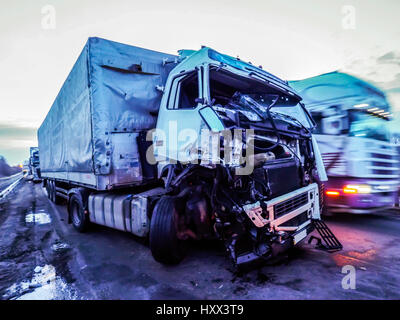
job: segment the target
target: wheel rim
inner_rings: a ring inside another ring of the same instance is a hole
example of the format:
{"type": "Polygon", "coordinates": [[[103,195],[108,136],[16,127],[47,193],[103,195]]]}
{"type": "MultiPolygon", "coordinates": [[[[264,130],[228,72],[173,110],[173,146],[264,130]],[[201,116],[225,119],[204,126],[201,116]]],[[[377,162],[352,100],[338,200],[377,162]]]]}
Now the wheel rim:
{"type": "Polygon", "coordinates": [[[77,205],[75,201],[72,206],[72,217],[73,223],[75,226],[79,226],[81,221],[80,218],[78,205],[77,205]]]}

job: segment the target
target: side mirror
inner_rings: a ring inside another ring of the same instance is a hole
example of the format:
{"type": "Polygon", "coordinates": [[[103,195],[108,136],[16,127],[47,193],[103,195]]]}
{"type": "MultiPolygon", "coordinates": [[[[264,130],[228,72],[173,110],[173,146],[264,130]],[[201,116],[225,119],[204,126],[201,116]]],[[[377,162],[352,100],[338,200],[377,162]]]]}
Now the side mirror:
{"type": "Polygon", "coordinates": [[[209,128],[211,130],[215,132],[219,132],[224,130],[225,128],[222,122],[216,113],[211,107],[207,106],[199,110],[199,113],[202,118],[205,122],[209,128]]]}
{"type": "Polygon", "coordinates": [[[196,98],[195,100],[195,104],[196,103],[204,104],[205,103],[205,99],[203,98],[196,98]]]}

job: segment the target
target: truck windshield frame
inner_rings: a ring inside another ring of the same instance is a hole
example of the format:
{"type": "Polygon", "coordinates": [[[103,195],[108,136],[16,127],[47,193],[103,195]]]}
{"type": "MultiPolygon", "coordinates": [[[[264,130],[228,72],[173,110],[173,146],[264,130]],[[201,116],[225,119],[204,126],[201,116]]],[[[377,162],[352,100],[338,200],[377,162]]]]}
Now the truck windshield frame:
{"type": "Polygon", "coordinates": [[[194,68],[194,69],[182,72],[174,77],[171,82],[170,87],[167,103],[166,105],[168,110],[192,110],[197,108],[202,105],[199,102],[195,103],[193,107],[179,107],[181,96],[181,87],[182,83],[190,77],[197,74],[197,90],[198,92],[197,97],[195,100],[199,98],[201,99],[203,95],[203,81],[204,77],[203,73],[202,68],[194,68]]]}
{"type": "MultiPolygon", "coordinates": [[[[299,122],[308,129],[313,129],[315,123],[310,115],[302,105],[301,100],[287,92],[284,92],[261,77],[256,77],[252,76],[252,72],[249,73],[229,66],[223,65],[208,64],[205,79],[206,97],[207,101],[213,101],[212,104],[221,103],[224,99],[226,103],[231,100],[235,92],[240,92],[244,96],[248,96],[253,101],[255,95],[268,95],[272,98],[277,96],[280,100],[271,108],[271,112],[275,112],[283,114],[298,120],[298,116],[303,119],[299,122]],[[242,87],[245,83],[248,87],[246,91],[238,86],[236,87],[232,85],[233,81],[224,81],[226,88],[234,89],[225,96],[219,96],[214,93],[219,89],[214,91],[216,81],[212,76],[217,72],[225,73],[224,77],[227,78],[236,79],[237,85],[242,81],[242,87]],[[253,83],[255,85],[249,85],[249,83],[253,83]]],[[[255,99],[256,105],[248,110],[260,115],[258,113],[263,114],[263,119],[266,113],[267,104],[260,109],[260,103],[255,99]],[[255,112],[255,108],[259,109],[259,112],[255,112]]]]}

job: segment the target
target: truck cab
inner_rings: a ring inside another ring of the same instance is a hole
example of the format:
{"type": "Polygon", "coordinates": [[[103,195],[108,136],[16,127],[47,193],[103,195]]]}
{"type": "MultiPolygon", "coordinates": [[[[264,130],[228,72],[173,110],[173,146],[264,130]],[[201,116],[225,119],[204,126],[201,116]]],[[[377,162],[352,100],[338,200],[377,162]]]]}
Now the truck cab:
{"type": "MultiPolygon", "coordinates": [[[[152,136],[153,152],[158,168],[159,178],[164,179],[172,204],[168,208],[175,207],[179,217],[191,221],[177,233],[180,240],[191,238],[200,239],[216,233],[224,242],[236,264],[244,264],[272,256],[300,242],[313,230],[312,220],[320,220],[320,186],[326,176],[318,146],[311,132],[314,122],[301,103],[301,98],[282,80],[252,65],[219,53],[209,48],[203,48],[199,51],[181,52],[181,61],[170,73],[162,98],[156,126],[152,136]]],[[[158,205],[154,208],[155,222],[159,215],[166,215],[158,205]]],[[[154,240],[154,247],[162,245],[154,240]]],[[[179,226],[185,226],[184,222],[178,222],[179,226]]],[[[150,230],[150,244],[152,239],[150,230]]]]}
{"type": "Polygon", "coordinates": [[[30,147],[29,169],[29,173],[32,177],[32,181],[35,183],[41,182],[40,168],[39,153],[39,148],[37,147],[30,147]]]}
{"type": "Polygon", "coordinates": [[[304,98],[305,103],[317,124],[314,133],[319,145],[329,180],[325,185],[326,205],[330,212],[369,213],[394,204],[398,186],[399,172],[399,163],[396,149],[391,142],[389,123],[392,119],[392,113],[391,108],[383,92],[370,84],[344,73],[335,72],[308,79],[290,82],[292,86],[297,89],[304,98]]]}

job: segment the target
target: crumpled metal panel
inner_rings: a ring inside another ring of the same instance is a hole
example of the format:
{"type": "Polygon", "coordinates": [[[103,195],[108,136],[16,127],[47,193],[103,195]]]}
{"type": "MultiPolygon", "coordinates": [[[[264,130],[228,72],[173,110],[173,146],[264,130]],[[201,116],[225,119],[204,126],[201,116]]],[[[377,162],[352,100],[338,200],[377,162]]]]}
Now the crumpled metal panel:
{"type": "Polygon", "coordinates": [[[173,60],[175,56],[165,54],[149,50],[126,45],[98,38],[90,38],[88,42],[89,48],[89,56],[93,133],[94,157],[95,174],[110,174],[111,162],[111,149],[110,132],[131,132],[154,128],[156,124],[156,117],[160,104],[162,93],[156,89],[156,85],[163,86],[173,65],[163,65],[163,59],[173,60]]]}
{"type": "Polygon", "coordinates": [[[155,127],[157,114],[162,94],[155,86],[164,86],[170,70],[174,67],[174,63],[163,65],[164,60],[174,61],[175,56],[118,43],[98,38],[89,38],[82,52],[65,82],[44,121],[38,131],[38,135],[42,172],[93,172],[98,175],[106,175],[112,173],[112,149],[111,132],[135,132],[155,127]]]}

